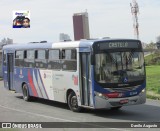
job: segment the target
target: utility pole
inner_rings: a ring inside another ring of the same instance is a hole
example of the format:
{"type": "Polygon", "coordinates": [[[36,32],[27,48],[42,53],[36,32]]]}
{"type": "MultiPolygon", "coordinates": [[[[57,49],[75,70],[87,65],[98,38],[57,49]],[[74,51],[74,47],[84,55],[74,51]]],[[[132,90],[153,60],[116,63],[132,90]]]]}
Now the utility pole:
{"type": "Polygon", "coordinates": [[[134,34],[136,39],[139,39],[139,29],[138,16],[139,11],[138,2],[137,4],[136,0],[132,0],[132,3],[130,3],[132,16],[133,16],[133,22],[134,34]]]}

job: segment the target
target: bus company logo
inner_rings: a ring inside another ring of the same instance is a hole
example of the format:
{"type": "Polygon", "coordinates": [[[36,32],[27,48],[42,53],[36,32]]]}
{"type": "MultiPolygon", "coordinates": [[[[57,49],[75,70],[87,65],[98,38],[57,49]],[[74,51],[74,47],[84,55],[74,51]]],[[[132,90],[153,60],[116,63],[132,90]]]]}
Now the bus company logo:
{"type": "Polygon", "coordinates": [[[24,78],[23,73],[21,68],[20,71],[19,78],[23,78],[23,76],[24,78]]]}
{"type": "Polygon", "coordinates": [[[72,79],[74,83],[74,85],[78,85],[78,76],[72,75],[72,79]]]}
{"type": "Polygon", "coordinates": [[[22,69],[20,69],[20,75],[22,75],[23,71],[22,73],[22,69]]]}
{"type": "Polygon", "coordinates": [[[47,78],[51,78],[51,74],[44,72],[43,76],[45,80],[47,78]]]}
{"type": "Polygon", "coordinates": [[[17,70],[15,68],[14,70],[14,74],[17,74],[17,70]]]}

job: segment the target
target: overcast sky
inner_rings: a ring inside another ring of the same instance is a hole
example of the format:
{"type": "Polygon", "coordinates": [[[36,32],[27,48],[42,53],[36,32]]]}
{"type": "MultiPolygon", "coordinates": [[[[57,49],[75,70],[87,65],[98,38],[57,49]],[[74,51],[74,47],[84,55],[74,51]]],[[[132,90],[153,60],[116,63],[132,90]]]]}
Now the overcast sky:
{"type": "MultiPolygon", "coordinates": [[[[73,23],[72,19],[73,13],[83,12],[87,9],[89,16],[89,20],[90,34],[92,38],[102,37],[121,38],[134,38],[133,24],[132,17],[130,9],[130,4],[133,0],[0,0],[0,39],[7,37],[11,38],[17,43],[25,42],[46,40],[50,42],[55,42],[59,41],[59,33],[64,33],[68,34],[73,41],[73,23]],[[31,29],[18,29],[12,28],[12,10],[30,10],[31,14],[31,29]]],[[[148,43],[152,41],[155,42],[158,35],[160,35],[160,0],[137,0],[140,9],[139,20],[140,39],[144,42],[148,43]]]]}

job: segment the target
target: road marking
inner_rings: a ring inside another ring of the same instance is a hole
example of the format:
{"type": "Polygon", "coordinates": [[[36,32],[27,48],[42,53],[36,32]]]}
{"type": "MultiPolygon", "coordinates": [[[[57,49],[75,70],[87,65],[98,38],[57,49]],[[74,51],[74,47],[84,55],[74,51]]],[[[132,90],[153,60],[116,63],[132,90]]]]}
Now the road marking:
{"type": "Polygon", "coordinates": [[[15,111],[23,113],[25,113],[29,114],[43,117],[47,118],[51,118],[52,119],[64,121],[69,122],[77,122],[75,121],[69,120],[55,117],[48,116],[36,113],[34,113],[26,111],[16,109],[7,107],[6,106],[0,105],[0,107],[4,108],[15,111]]]}
{"type": "MultiPolygon", "coordinates": [[[[10,110],[19,112],[24,113],[25,113],[37,116],[48,118],[52,119],[59,120],[67,122],[77,122],[79,121],[74,121],[66,119],[65,119],[54,117],[49,116],[36,113],[34,113],[30,112],[17,109],[11,108],[1,105],[0,106],[0,107],[10,110]]],[[[128,131],[130,130],[115,128],[107,128],[110,129],[118,131],[128,131]]],[[[97,126],[98,129],[98,127],[101,128],[99,127],[104,128],[104,126],[93,124],[89,124],[85,123],[87,124],[83,123],[85,125],[97,126]]],[[[79,123],[81,123],[80,121],[79,123]]]]}

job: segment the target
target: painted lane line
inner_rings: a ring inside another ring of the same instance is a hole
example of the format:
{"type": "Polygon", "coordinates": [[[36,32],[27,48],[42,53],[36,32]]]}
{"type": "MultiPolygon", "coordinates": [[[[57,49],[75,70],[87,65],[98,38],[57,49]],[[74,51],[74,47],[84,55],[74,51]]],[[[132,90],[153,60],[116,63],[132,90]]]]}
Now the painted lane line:
{"type": "Polygon", "coordinates": [[[75,121],[69,120],[55,117],[48,116],[36,113],[34,113],[30,112],[17,109],[11,108],[1,105],[0,106],[0,107],[10,110],[17,111],[18,112],[25,113],[37,116],[39,116],[52,119],[59,120],[67,122],[77,122],[75,121]]]}

